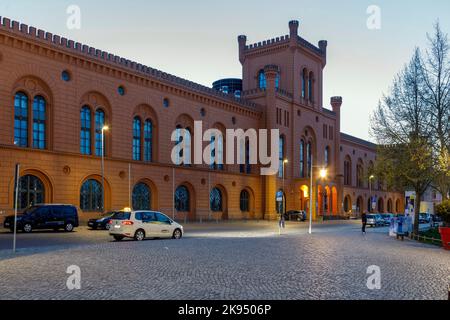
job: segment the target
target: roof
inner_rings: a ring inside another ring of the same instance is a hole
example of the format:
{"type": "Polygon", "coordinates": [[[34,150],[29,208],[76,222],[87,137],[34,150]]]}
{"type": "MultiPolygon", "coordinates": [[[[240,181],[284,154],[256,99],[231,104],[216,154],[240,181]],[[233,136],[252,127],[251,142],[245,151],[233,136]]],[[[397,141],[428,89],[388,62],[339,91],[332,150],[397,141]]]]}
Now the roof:
{"type": "Polygon", "coordinates": [[[377,145],[373,143],[363,139],[359,138],[343,133],[341,133],[341,140],[342,140],[354,143],[359,144],[372,149],[376,149],[377,147],[377,145]]]}
{"type": "Polygon", "coordinates": [[[250,101],[220,92],[214,89],[173,75],[121,57],[68,39],[22,23],[17,22],[5,17],[0,17],[0,31],[5,31],[26,39],[30,39],[44,43],[65,51],[68,53],[81,55],[91,59],[99,61],[127,69],[131,72],[136,72],[148,78],[154,78],[159,81],[187,89],[188,90],[215,97],[251,110],[255,112],[261,112],[259,105],[250,101]]]}

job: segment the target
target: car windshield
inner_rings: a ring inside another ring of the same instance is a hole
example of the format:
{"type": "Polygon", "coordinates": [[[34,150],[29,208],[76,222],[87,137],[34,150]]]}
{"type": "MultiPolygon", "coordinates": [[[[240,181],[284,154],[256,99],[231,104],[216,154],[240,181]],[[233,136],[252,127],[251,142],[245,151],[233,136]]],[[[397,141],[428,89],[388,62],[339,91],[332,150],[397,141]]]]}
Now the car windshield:
{"type": "Polygon", "coordinates": [[[112,219],[115,220],[129,220],[131,215],[131,213],[129,212],[117,212],[113,214],[112,219]]]}

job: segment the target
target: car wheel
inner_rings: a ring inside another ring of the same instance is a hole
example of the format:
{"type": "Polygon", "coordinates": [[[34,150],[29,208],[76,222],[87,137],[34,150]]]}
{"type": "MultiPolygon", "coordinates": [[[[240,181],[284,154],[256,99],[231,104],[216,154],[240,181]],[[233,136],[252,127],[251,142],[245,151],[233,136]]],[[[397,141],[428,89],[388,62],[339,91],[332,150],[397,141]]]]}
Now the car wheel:
{"type": "Polygon", "coordinates": [[[140,229],[136,231],[134,238],[137,241],[143,241],[145,238],[145,232],[142,230],[140,229]]]}
{"type": "Polygon", "coordinates": [[[105,226],[105,230],[110,230],[110,226],[108,222],[105,226]]]}
{"type": "Polygon", "coordinates": [[[73,224],[69,223],[67,223],[64,228],[65,231],[68,232],[72,232],[74,228],[73,224]]]}
{"type": "Polygon", "coordinates": [[[116,235],[114,236],[113,236],[116,241],[122,241],[124,238],[125,237],[116,235]]]}
{"type": "Polygon", "coordinates": [[[23,231],[26,233],[30,233],[32,232],[32,228],[31,224],[27,223],[23,226],[23,231]]]}
{"type": "Polygon", "coordinates": [[[180,229],[176,229],[173,234],[173,239],[174,239],[178,240],[182,238],[182,233],[180,229]]]}
{"type": "Polygon", "coordinates": [[[93,230],[97,230],[97,227],[92,226],[91,229],[93,230]]]}

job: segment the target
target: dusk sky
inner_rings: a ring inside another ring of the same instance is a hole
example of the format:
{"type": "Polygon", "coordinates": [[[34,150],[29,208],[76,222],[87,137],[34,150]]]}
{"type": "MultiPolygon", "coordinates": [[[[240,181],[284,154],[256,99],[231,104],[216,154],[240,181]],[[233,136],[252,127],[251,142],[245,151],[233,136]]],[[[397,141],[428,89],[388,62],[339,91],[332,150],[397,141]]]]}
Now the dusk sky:
{"type": "Polygon", "coordinates": [[[59,0],[0,0],[0,15],[52,32],[202,84],[209,86],[217,79],[225,77],[241,77],[241,67],[238,60],[237,35],[246,34],[250,43],[288,34],[288,21],[294,19],[300,20],[299,34],[314,45],[321,39],[328,40],[328,62],[324,77],[324,100],[328,107],[330,96],[341,95],[344,99],[342,114],[342,131],[369,140],[369,117],[384,92],[388,90],[394,76],[410,58],[416,45],[425,48],[427,42],[426,33],[433,31],[433,23],[439,19],[444,32],[450,32],[450,2],[446,0],[423,1],[389,0],[344,0],[340,1],[324,0],[313,1],[295,0],[228,0],[224,1],[176,0],[131,0],[127,1],[105,0],[90,1],[82,0],[63,1],[59,0]],[[68,15],[65,11],[69,5],[78,5],[81,10],[81,30],[69,30],[66,25],[68,15]],[[365,24],[369,16],[366,11],[371,4],[381,8],[381,30],[369,30],[365,24]]]}

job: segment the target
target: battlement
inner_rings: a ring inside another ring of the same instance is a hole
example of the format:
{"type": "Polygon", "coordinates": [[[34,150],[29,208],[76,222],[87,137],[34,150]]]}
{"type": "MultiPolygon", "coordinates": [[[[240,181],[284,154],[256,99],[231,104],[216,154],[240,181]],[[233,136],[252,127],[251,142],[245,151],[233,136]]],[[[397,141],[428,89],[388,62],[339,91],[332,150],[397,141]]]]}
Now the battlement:
{"type": "Polygon", "coordinates": [[[267,49],[274,48],[281,45],[301,46],[318,55],[323,58],[326,58],[326,54],[327,42],[324,40],[319,41],[318,46],[314,45],[298,35],[299,21],[294,20],[289,22],[290,34],[251,44],[247,45],[246,43],[247,39],[245,35],[241,35],[238,39],[240,46],[240,53],[241,59],[243,55],[248,53],[252,53],[262,49],[267,49]]]}
{"type": "Polygon", "coordinates": [[[192,91],[222,99],[230,103],[234,103],[260,113],[261,107],[255,103],[230,95],[221,92],[194,82],[167,73],[130,60],[98,49],[45,31],[10,19],[5,17],[0,17],[0,31],[6,31],[14,35],[43,43],[63,50],[70,54],[75,54],[85,56],[103,63],[107,63],[116,67],[120,67],[147,77],[151,77],[170,84],[180,86],[192,91]]]}

